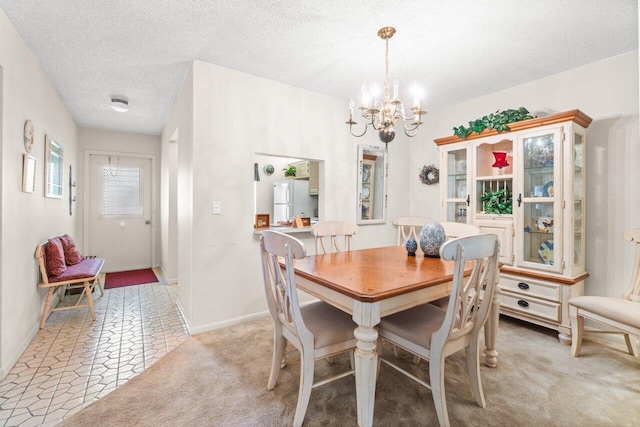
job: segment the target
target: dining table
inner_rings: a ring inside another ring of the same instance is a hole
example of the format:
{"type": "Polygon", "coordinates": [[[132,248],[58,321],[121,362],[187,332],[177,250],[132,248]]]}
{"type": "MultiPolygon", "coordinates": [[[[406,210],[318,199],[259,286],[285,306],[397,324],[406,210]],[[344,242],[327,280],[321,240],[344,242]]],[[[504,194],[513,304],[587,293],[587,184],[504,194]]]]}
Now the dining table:
{"type": "MultiPolygon", "coordinates": [[[[392,246],[313,255],[293,261],[297,288],[350,314],[357,325],[354,332],[357,343],[355,354],[357,417],[359,427],[370,427],[373,421],[378,359],[376,348],[378,336],[375,326],[379,323],[381,318],[413,307],[447,297],[451,291],[455,262],[419,255],[409,256],[403,246],[392,246]]],[[[499,313],[499,299],[496,291],[485,330],[485,365],[496,368],[498,355],[496,347],[499,313]]],[[[469,275],[472,267],[470,263],[464,272],[469,275]]]]}

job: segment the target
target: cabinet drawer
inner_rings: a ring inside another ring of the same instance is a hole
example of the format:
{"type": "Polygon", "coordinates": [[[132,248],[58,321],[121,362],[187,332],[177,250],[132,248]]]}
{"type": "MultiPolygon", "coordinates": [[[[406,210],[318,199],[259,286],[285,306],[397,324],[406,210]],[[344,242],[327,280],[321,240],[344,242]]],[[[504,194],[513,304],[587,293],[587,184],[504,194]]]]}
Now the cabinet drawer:
{"type": "Polygon", "coordinates": [[[502,290],[520,294],[523,296],[530,296],[555,301],[561,301],[560,285],[556,284],[537,281],[523,277],[516,279],[502,276],[500,280],[500,289],[502,290]]]}
{"type": "Polygon", "coordinates": [[[513,311],[550,320],[556,322],[560,320],[560,312],[561,305],[558,303],[550,302],[515,294],[508,292],[501,291],[499,296],[502,309],[503,307],[513,311]]]}

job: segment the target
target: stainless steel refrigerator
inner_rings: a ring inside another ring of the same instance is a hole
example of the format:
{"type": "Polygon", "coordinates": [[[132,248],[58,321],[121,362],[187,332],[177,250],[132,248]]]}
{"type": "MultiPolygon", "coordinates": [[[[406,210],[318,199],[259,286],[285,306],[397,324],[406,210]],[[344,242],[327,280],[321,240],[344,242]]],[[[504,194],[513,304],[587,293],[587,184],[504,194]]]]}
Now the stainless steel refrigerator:
{"type": "Polygon", "coordinates": [[[289,179],[274,182],[274,193],[273,223],[283,222],[288,221],[293,218],[293,187],[294,181],[289,179]]]}
{"type": "Polygon", "coordinates": [[[276,224],[280,221],[290,221],[296,216],[313,217],[317,216],[318,201],[318,197],[309,195],[309,181],[305,180],[296,180],[286,179],[274,182],[274,196],[273,223],[276,224]]]}

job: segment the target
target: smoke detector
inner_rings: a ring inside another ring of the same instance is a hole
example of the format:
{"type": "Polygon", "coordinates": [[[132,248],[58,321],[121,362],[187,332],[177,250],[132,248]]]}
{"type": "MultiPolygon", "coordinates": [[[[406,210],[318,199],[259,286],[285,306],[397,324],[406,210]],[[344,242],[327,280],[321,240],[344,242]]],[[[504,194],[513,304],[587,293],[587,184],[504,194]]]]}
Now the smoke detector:
{"type": "Polygon", "coordinates": [[[129,108],[128,104],[128,100],[123,98],[118,98],[114,97],[112,98],[111,99],[111,106],[115,111],[120,112],[127,112],[129,108]]]}

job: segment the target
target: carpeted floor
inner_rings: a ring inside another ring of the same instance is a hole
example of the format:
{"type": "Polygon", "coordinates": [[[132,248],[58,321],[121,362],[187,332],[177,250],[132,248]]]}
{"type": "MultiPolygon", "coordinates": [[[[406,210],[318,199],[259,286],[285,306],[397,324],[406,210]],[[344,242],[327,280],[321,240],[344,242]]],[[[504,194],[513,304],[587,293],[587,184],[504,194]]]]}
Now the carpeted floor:
{"type": "Polygon", "coordinates": [[[128,286],[158,282],[158,278],[150,267],[146,269],[133,270],[127,271],[106,273],[105,285],[105,289],[109,289],[128,286]]]}
{"type": "MultiPolygon", "coordinates": [[[[64,421],[61,426],[280,426],[291,425],[297,397],[300,364],[297,352],[292,353],[275,389],[267,392],[272,340],[272,322],[267,318],[190,337],[153,366],[123,386],[64,421]]],[[[640,417],[640,361],[625,353],[625,345],[608,342],[606,346],[585,338],[581,358],[571,358],[570,347],[558,343],[555,332],[501,317],[498,346],[500,354],[498,369],[481,368],[487,408],[478,407],[473,398],[465,368],[457,362],[446,362],[446,389],[451,426],[636,426],[640,417]]],[[[374,426],[401,426],[438,425],[430,391],[409,380],[388,366],[382,365],[377,385],[374,426]]],[[[313,390],[304,426],[356,426],[355,386],[354,377],[350,376],[313,390]]],[[[339,356],[331,366],[324,360],[316,362],[316,378],[348,367],[348,357],[339,356]]],[[[413,364],[404,352],[400,359],[404,366],[419,372],[420,378],[427,378],[427,363],[413,364]]],[[[393,357],[389,348],[385,348],[384,357],[393,357]]]]}

